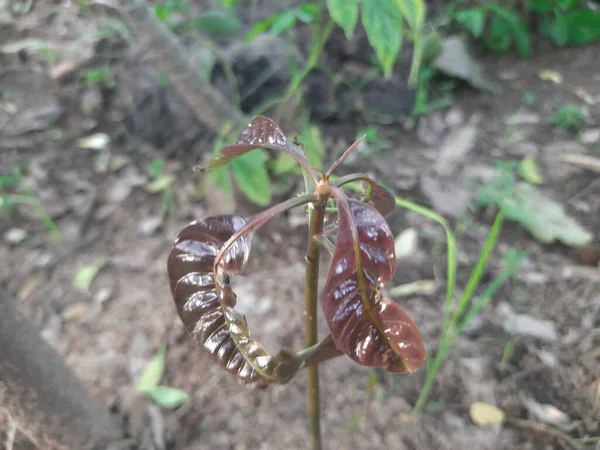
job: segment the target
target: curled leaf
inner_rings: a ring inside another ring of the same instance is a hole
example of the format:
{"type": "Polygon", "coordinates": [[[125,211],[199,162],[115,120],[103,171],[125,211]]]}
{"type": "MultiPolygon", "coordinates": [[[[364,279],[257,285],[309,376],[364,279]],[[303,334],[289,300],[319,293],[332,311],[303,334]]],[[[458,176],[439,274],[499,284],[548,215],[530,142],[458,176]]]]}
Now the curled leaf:
{"type": "Polygon", "coordinates": [[[396,204],[394,196],[385,188],[377,183],[373,180],[369,180],[371,187],[371,195],[369,201],[384,217],[391,213],[394,209],[396,204]]]}
{"type": "Polygon", "coordinates": [[[264,148],[284,153],[291,157],[307,171],[310,173],[316,182],[320,177],[311,165],[303,151],[299,146],[290,141],[276,123],[272,120],[264,116],[257,116],[246,126],[234,144],[222,148],[219,152],[220,156],[208,163],[205,167],[198,168],[202,171],[211,171],[230,162],[243,154],[255,149],[264,148]]]}
{"type": "Polygon", "coordinates": [[[177,238],[168,260],[168,268],[171,290],[180,317],[189,332],[208,352],[216,363],[246,383],[285,383],[295,375],[301,362],[294,352],[283,348],[276,357],[271,355],[257,342],[251,340],[245,317],[233,310],[237,298],[230,285],[230,276],[240,271],[246,263],[250,252],[252,233],[248,232],[237,238],[234,243],[230,242],[215,272],[215,262],[226,242],[248,223],[248,219],[238,215],[222,215],[193,222],[183,229],[177,238]]]}
{"type": "Polygon", "coordinates": [[[338,203],[339,225],[337,242],[323,293],[323,310],[333,338],[338,348],[359,364],[369,366],[382,367],[391,372],[413,372],[421,366],[425,359],[425,349],[419,332],[415,324],[398,304],[382,296],[381,287],[393,277],[396,266],[393,236],[383,216],[372,206],[362,202],[350,199],[339,189],[333,188],[333,192],[338,203]]]}
{"type": "Polygon", "coordinates": [[[359,196],[360,201],[365,201],[371,204],[384,216],[386,216],[392,212],[396,205],[395,198],[387,189],[376,182],[373,179],[366,175],[361,173],[355,173],[337,179],[333,184],[338,187],[347,186],[353,189],[361,192],[362,196],[359,196]],[[363,186],[360,188],[359,181],[363,181],[363,186]]]}

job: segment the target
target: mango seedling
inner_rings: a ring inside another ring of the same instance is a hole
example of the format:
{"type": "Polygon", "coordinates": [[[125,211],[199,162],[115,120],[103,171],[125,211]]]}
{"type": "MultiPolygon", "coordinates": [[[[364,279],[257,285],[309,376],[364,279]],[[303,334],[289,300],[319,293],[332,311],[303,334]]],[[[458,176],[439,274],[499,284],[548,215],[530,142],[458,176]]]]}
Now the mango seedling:
{"type": "Polygon", "coordinates": [[[365,174],[358,173],[339,177],[332,176],[335,170],[360,143],[354,143],[325,173],[311,165],[301,147],[288,138],[274,121],[259,115],[247,125],[235,143],[221,149],[218,157],[198,170],[205,172],[216,169],[253,150],[266,149],[288,155],[302,167],[307,193],[287,200],[251,217],[234,214],[209,217],[189,223],[179,234],[169,255],[167,265],[171,291],[180,318],[189,332],[216,363],[243,383],[263,386],[289,383],[302,369],[307,368],[309,408],[313,448],[321,449],[318,364],[344,354],[360,365],[381,368],[393,373],[410,373],[420,368],[425,360],[425,347],[416,325],[399,305],[385,296],[382,287],[392,279],[396,268],[394,238],[385,218],[395,207],[396,201],[392,194],[365,174]],[[306,260],[305,288],[306,348],[299,351],[284,348],[272,355],[258,342],[252,339],[245,317],[234,309],[237,298],[230,279],[244,268],[249,258],[253,234],[272,218],[293,208],[307,206],[309,221],[306,260]],[[318,343],[317,328],[317,301],[319,265],[322,247],[333,255],[321,297],[322,311],[331,333],[318,343]],[[337,229],[337,239],[333,244],[324,230],[325,220],[332,215],[337,229]],[[347,190],[358,183],[363,183],[362,191],[347,190]]]}

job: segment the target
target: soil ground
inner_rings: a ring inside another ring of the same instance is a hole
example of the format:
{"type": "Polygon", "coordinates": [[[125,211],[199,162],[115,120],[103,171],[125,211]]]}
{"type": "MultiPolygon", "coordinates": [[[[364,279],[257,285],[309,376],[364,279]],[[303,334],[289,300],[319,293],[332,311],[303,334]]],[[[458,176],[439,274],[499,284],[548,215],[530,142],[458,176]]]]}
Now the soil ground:
{"type": "MultiPolygon", "coordinates": [[[[118,82],[127,77],[129,49],[119,49],[111,66],[116,88],[85,84],[81,74],[99,60],[96,53],[71,67],[54,65],[25,51],[9,52],[0,53],[0,174],[8,174],[18,163],[64,236],[61,244],[48,243],[47,233],[30,208],[21,205],[2,212],[0,226],[5,239],[0,242],[0,282],[8,287],[20,309],[39,326],[43,337],[56,348],[94,394],[112,410],[141,449],[308,449],[305,375],[300,375],[288,385],[259,390],[241,386],[204,356],[186,334],[176,314],[166,280],[166,259],[175,235],[188,221],[232,209],[218,197],[194,200],[192,195],[200,177],[189,170],[189,162],[168,158],[166,169],[176,174],[176,193],[171,214],[162,218],[163,196],[147,192],[148,164],[166,153],[135,136],[123,125],[131,112],[119,97],[118,82]],[[161,410],[136,395],[135,383],[149,359],[163,344],[167,344],[167,369],[162,383],[190,392],[193,401],[175,411],[161,410]],[[82,265],[105,261],[87,294],[75,290],[72,281],[82,265]],[[104,150],[78,148],[78,138],[104,132],[111,140],[104,150]],[[5,233],[16,228],[26,232],[26,239],[17,241],[5,233]]],[[[423,382],[424,370],[406,377],[392,377],[377,371],[377,387],[369,387],[368,370],[340,357],[321,366],[323,441],[326,449],[567,449],[574,442],[582,448],[596,448],[600,431],[599,383],[600,379],[600,273],[596,265],[584,266],[579,252],[557,245],[542,245],[516,224],[508,223],[491,260],[484,286],[503,270],[502,257],[509,249],[528,250],[528,256],[512,283],[507,283],[454,347],[439,376],[427,412],[414,422],[406,420],[423,382]],[[543,417],[533,413],[530,400],[559,409],[569,418],[558,428],[573,440],[571,444],[540,427],[477,428],[469,419],[469,407],[475,400],[495,404],[514,417],[539,425],[543,417]],[[507,305],[530,317],[547,321],[557,332],[556,340],[506,334],[502,324],[507,305]]],[[[558,160],[565,153],[597,155],[600,144],[551,127],[546,120],[562,104],[579,103],[586,114],[585,132],[600,127],[600,45],[559,50],[539,43],[531,59],[483,57],[484,68],[502,88],[497,94],[478,92],[463,85],[455,90],[452,106],[422,117],[414,131],[397,124],[378,127],[391,146],[375,156],[358,158],[347,165],[348,172],[359,167],[397,189],[403,196],[440,209],[459,230],[459,288],[463,286],[490,228],[490,215],[468,209],[457,217],[451,210],[463,208],[468,176],[488,177],[497,161],[519,160],[526,154],[537,155],[545,180],[542,191],[561,203],[597,238],[599,231],[600,186],[596,173],[558,160]],[[444,142],[462,132],[472,134],[473,144],[466,154],[452,157],[453,170],[441,175],[437,165],[444,142]],[[563,76],[561,84],[540,80],[540,70],[555,70],[563,76]],[[526,92],[534,102],[523,102],[526,92]]],[[[274,220],[256,236],[254,253],[247,271],[235,282],[242,307],[257,338],[273,350],[283,345],[301,349],[303,337],[303,227],[293,226],[290,216],[274,220]]],[[[415,295],[399,300],[419,327],[429,351],[436,350],[443,313],[445,261],[443,233],[433,222],[400,209],[391,218],[392,229],[398,234],[410,226],[418,232],[419,244],[408,259],[400,260],[395,285],[434,278],[439,286],[434,294],[415,295]]],[[[89,18],[39,2],[35,10],[0,26],[0,46],[32,38],[63,44],[89,26],[89,18]]],[[[321,125],[330,160],[354,139],[357,131],[344,124],[321,125]]],[[[238,211],[248,213],[257,209],[239,200],[238,211]]],[[[14,448],[29,448],[22,438],[18,438],[14,448]]]]}

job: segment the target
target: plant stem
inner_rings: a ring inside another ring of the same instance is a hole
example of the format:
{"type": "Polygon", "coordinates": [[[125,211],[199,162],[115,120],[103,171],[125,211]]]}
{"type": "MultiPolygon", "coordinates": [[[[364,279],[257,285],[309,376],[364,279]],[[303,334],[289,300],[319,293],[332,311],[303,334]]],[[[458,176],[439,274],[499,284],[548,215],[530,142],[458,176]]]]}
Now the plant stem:
{"type": "MultiPolygon", "coordinates": [[[[305,343],[307,348],[313,346],[318,342],[317,316],[318,298],[318,281],[319,271],[320,245],[318,238],[322,234],[324,219],[326,200],[314,205],[314,209],[310,215],[310,221],[306,260],[305,299],[305,312],[306,318],[305,326],[306,338],[305,343]]],[[[308,382],[308,410],[313,446],[313,450],[321,450],[320,413],[320,401],[318,369],[316,365],[307,368],[308,382]]]]}
{"type": "MultiPolygon", "coordinates": [[[[495,246],[501,232],[504,215],[500,211],[496,218],[478,259],[472,271],[462,296],[461,297],[454,312],[451,311],[452,305],[451,297],[448,297],[447,301],[442,330],[439,346],[434,359],[428,368],[424,385],[417,400],[417,402],[411,414],[414,417],[421,413],[427,404],[431,389],[432,389],[442,365],[445,361],[452,345],[459,336],[459,329],[461,317],[470,305],[482,277],[489,258],[495,246]]],[[[453,269],[453,279],[455,276],[455,269],[453,269]]]]}

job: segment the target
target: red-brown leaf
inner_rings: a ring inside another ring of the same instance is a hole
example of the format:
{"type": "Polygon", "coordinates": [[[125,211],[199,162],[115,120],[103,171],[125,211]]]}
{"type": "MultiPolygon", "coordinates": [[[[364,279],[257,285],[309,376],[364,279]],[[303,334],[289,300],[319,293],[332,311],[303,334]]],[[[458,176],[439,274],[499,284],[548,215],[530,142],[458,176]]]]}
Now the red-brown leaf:
{"type": "Polygon", "coordinates": [[[291,157],[310,173],[317,182],[318,175],[306,157],[301,148],[288,139],[287,137],[274,121],[264,116],[257,116],[246,126],[234,144],[224,147],[219,151],[220,156],[209,163],[201,170],[208,171],[226,164],[245,153],[258,148],[264,148],[284,153],[291,157]]]}
{"type": "Polygon", "coordinates": [[[359,201],[349,199],[337,188],[334,192],[338,202],[339,228],[337,241],[323,295],[323,308],[332,336],[340,350],[362,365],[382,367],[391,372],[411,372],[419,368],[425,360],[425,349],[417,327],[400,306],[381,295],[381,286],[392,278],[396,267],[393,236],[384,218],[374,207],[359,201]]]}
{"type": "Polygon", "coordinates": [[[275,356],[271,356],[259,343],[251,340],[245,317],[233,310],[236,298],[229,283],[230,276],[240,271],[247,261],[251,243],[251,232],[242,234],[226,251],[217,268],[214,261],[226,242],[248,223],[248,219],[235,215],[224,215],[193,222],[183,229],[177,238],[168,260],[168,269],[171,291],[180,317],[189,332],[208,352],[216,363],[246,383],[285,383],[297,372],[301,362],[293,351],[283,349],[275,356]],[[215,268],[219,278],[215,283],[215,268]]]}
{"type": "Polygon", "coordinates": [[[374,181],[370,180],[372,188],[371,196],[369,200],[373,205],[384,217],[391,213],[395,209],[396,203],[394,196],[385,188],[374,181]]]}

